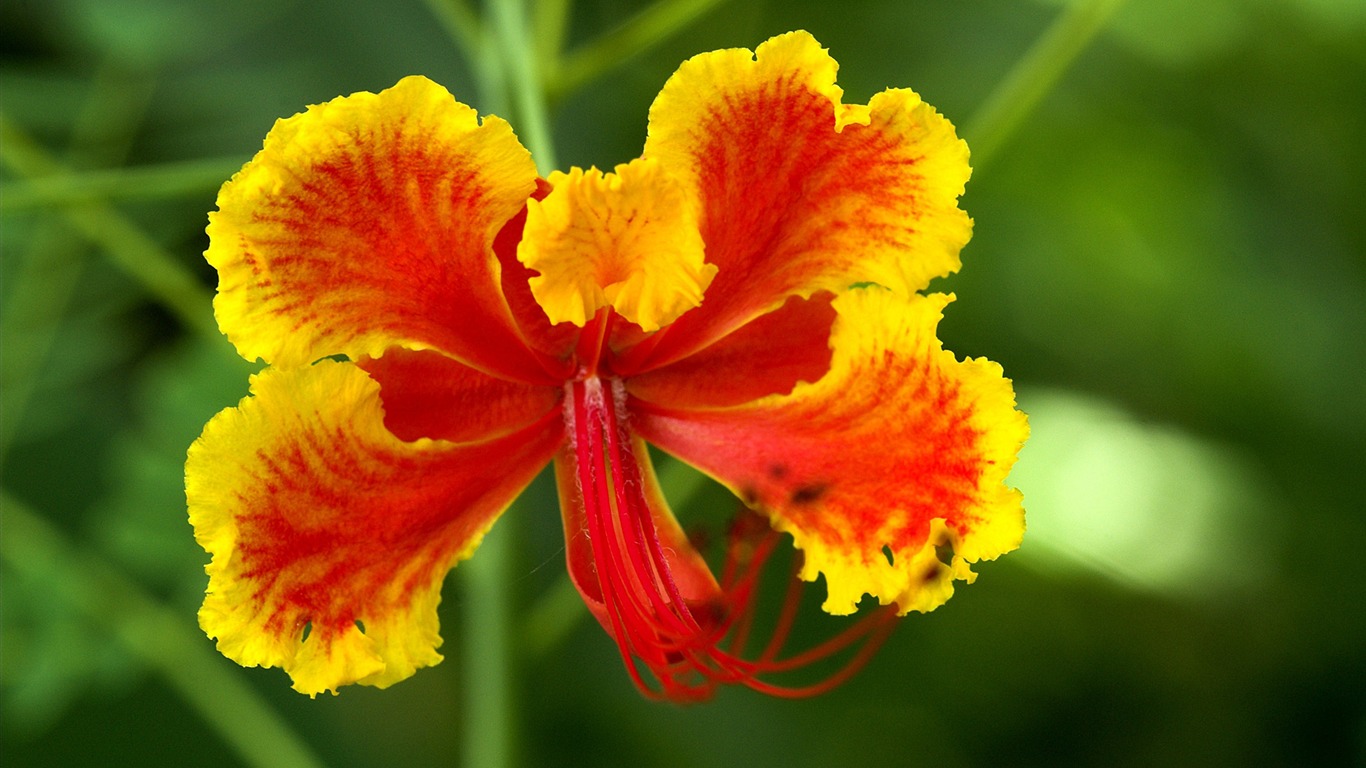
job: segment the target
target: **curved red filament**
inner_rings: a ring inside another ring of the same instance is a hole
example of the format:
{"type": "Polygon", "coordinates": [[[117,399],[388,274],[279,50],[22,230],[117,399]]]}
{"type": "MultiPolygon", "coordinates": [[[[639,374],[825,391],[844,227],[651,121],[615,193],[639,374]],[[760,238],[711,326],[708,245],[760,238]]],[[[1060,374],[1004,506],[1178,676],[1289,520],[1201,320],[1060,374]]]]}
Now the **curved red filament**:
{"type": "Polygon", "coordinates": [[[781,656],[795,620],[802,586],[794,573],[771,637],[755,658],[741,657],[753,629],[762,571],[780,536],[762,520],[748,511],[733,525],[727,541],[725,566],[718,586],[709,573],[691,573],[679,583],[674,569],[706,570],[679,555],[676,547],[661,534],[660,524],[672,525],[666,509],[653,510],[626,420],[625,395],[620,379],[603,380],[593,375],[572,383],[572,426],[580,494],[604,612],[600,620],[618,644],[625,666],[638,688],[648,697],[692,701],[708,698],[719,684],[742,684],[768,694],[790,697],[813,695],[834,688],[857,672],[892,631],[894,607],[881,608],[827,641],[796,655],[781,656]],[[791,671],[826,659],[859,644],[842,667],[817,683],[794,687],[773,684],[762,678],[791,671]]]}

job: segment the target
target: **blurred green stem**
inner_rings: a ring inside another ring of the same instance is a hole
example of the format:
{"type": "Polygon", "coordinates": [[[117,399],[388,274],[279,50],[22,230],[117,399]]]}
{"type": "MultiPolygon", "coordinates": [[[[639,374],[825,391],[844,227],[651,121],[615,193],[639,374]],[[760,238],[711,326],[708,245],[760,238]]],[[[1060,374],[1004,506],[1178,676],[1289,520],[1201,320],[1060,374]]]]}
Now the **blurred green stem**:
{"type": "Polygon", "coordinates": [[[58,175],[31,177],[22,181],[0,184],[0,205],[6,213],[48,205],[58,205],[117,199],[158,199],[213,191],[242,166],[246,158],[234,157],[204,159],[135,168],[126,168],[92,171],[71,171],[58,175]]]}
{"type": "Polygon", "coordinates": [[[1101,30],[1126,0],[1076,0],[1068,5],[993,90],[966,123],[963,134],[971,147],[973,166],[980,169],[1004,146],[1030,113],[1055,85],[1062,75],[1101,30]]]}
{"type": "MultiPolygon", "coordinates": [[[[19,262],[10,275],[7,298],[0,310],[0,330],[6,342],[0,359],[0,462],[8,455],[57,338],[59,328],[87,266],[87,243],[58,218],[49,216],[37,219],[23,248],[8,247],[6,256],[19,262]]],[[[112,59],[102,62],[91,79],[90,91],[71,128],[67,162],[80,168],[117,166],[124,162],[154,89],[153,79],[145,72],[129,69],[112,59]]],[[[12,210],[15,195],[7,188],[0,192],[0,206],[12,210]]]]}
{"type": "Polygon", "coordinates": [[[543,80],[548,80],[548,72],[561,57],[568,25],[571,0],[533,0],[532,27],[538,59],[542,66],[543,80]]]}
{"type": "Polygon", "coordinates": [[[547,589],[524,611],[518,623],[520,639],[519,646],[528,658],[537,659],[547,655],[562,643],[572,630],[589,615],[584,606],[584,600],[571,580],[566,576],[557,580],[554,585],[547,589]]]}
{"type": "Polygon", "coordinates": [[[466,692],[463,764],[466,768],[506,768],[516,764],[515,746],[518,726],[516,721],[514,645],[511,626],[511,586],[517,539],[515,510],[510,510],[483,541],[474,556],[459,567],[465,586],[465,616],[464,659],[466,692]]]}
{"type": "Polygon", "coordinates": [[[557,167],[536,46],[526,21],[525,0],[489,0],[489,11],[496,43],[494,53],[503,56],[503,64],[509,78],[510,102],[515,110],[518,133],[523,142],[530,151],[539,171],[544,174],[557,167]]]}
{"type": "Polygon", "coordinates": [[[557,100],[600,76],[608,70],[655,45],[678,31],[724,0],[659,0],[610,32],[568,54],[547,72],[545,90],[550,100],[557,100]]]}
{"type": "MultiPolygon", "coordinates": [[[[89,240],[103,247],[113,262],[136,280],[186,327],[207,336],[216,337],[218,333],[215,321],[207,309],[213,299],[209,290],[185,267],[133,222],[106,204],[93,202],[66,206],[60,209],[69,222],[89,240]]],[[[18,175],[28,178],[68,175],[69,171],[8,120],[0,115],[0,161],[18,175]]]]}
{"type": "Polygon", "coordinates": [[[15,576],[41,583],[42,591],[105,628],[148,667],[157,671],[223,738],[247,764],[255,766],[322,766],[308,748],[244,682],[233,664],[214,653],[208,640],[185,621],[182,612],[163,606],[95,552],[77,546],[36,512],[7,493],[0,492],[4,535],[0,537],[0,560],[15,576]]]}
{"type": "Polygon", "coordinates": [[[473,9],[466,0],[425,0],[429,9],[445,29],[457,46],[468,53],[472,61],[477,59],[477,51],[483,46],[484,38],[483,25],[473,9]]]}

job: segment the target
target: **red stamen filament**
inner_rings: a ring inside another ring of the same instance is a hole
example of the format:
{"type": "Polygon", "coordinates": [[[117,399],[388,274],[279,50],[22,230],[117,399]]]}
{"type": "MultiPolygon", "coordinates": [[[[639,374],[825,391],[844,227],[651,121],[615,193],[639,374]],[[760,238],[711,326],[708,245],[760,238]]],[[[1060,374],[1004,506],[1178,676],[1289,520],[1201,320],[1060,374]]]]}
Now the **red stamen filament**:
{"type": "Polygon", "coordinates": [[[570,385],[577,470],[591,548],[610,628],[634,684],[648,697],[687,701],[707,698],[719,684],[740,683],[768,694],[787,697],[811,696],[835,687],[857,673],[891,632],[894,607],[882,608],[832,638],[800,654],[779,658],[796,618],[801,583],[794,574],[771,638],[757,658],[748,661],[740,656],[753,627],[761,570],[780,537],[765,524],[744,519],[731,530],[719,593],[693,599],[685,598],[676,581],[645,496],[644,477],[633,452],[625,419],[625,396],[619,379],[602,380],[592,373],[570,385]],[[862,641],[841,669],[815,684],[789,688],[759,679],[763,676],[788,672],[831,657],[862,641]],[[656,684],[649,684],[639,665],[648,669],[656,684]]]}

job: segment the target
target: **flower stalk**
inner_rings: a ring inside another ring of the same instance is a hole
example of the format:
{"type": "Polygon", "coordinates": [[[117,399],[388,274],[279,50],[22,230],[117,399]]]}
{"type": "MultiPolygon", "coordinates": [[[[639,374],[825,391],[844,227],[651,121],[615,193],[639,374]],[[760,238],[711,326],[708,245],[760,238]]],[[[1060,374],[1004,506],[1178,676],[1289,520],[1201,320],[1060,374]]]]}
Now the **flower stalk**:
{"type": "Polygon", "coordinates": [[[1076,0],[1068,5],[996,86],[967,122],[964,133],[972,148],[973,165],[979,169],[993,159],[1039,102],[1051,91],[1068,68],[1102,30],[1111,17],[1123,6],[1125,0],[1076,0]]]}
{"type": "Polygon", "coordinates": [[[10,574],[42,583],[43,592],[107,631],[125,649],[157,674],[205,720],[248,766],[292,768],[318,768],[324,764],[230,665],[222,662],[180,612],[161,604],[100,554],[76,544],[26,504],[7,493],[0,495],[4,532],[0,539],[0,562],[10,574]]]}

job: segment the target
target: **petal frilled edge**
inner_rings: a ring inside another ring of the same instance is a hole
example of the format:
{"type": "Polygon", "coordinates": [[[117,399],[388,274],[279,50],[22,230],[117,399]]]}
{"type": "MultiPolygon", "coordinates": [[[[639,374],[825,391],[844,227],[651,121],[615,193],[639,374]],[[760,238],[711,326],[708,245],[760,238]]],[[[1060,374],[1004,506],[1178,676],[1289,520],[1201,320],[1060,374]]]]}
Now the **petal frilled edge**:
{"type": "Polygon", "coordinates": [[[691,203],[652,160],[637,159],[606,174],[594,168],[552,173],[548,180],[553,189],[543,200],[531,200],[518,256],[522,263],[541,274],[530,279],[530,289],[551,322],[584,325],[603,307],[611,307],[622,317],[651,332],[698,305],[717,268],[704,262],[702,244],[691,203]]]}
{"type": "Polygon", "coordinates": [[[932,610],[951,596],[953,579],[973,580],[967,563],[996,557],[1017,547],[1025,529],[1020,493],[1003,483],[1028,432],[1026,417],[1014,407],[1013,389],[998,365],[984,359],[958,360],[942,347],[934,332],[949,296],[901,296],[882,288],[853,289],[833,302],[838,314],[831,340],[833,354],[828,375],[813,384],[798,384],[790,394],[771,396],[730,408],[686,409],[633,401],[634,427],[645,438],[718,479],[753,507],[768,515],[775,528],[790,533],[805,556],[801,578],[825,577],[828,592],[824,608],[833,614],[850,614],[865,593],[885,604],[896,603],[900,612],[932,610]]]}
{"type": "Polygon", "coordinates": [[[312,695],[354,682],[385,687],[441,660],[436,608],[443,577],[454,564],[470,554],[503,509],[551,457],[563,434],[558,418],[485,441],[459,444],[428,440],[404,443],[384,430],[378,385],[353,364],[325,361],[310,367],[290,370],[268,369],[252,378],[252,396],[213,417],[188,453],[185,491],[197,541],[211,556],[208,591],[199,615],[201,626],[224,655],[246,666],[280,666],[292,677],[295,690],[312,695]]]}
{"type": "Polygon", "coordinates": [[[970,172],[966,144],[956,137],[952,124],[910,90],[888,90],[874,96],[867,106],[841,104],[842,90],[835,85],[837,62],[806,32],[793,32],[770,39],[755,50],[733,49],[699,55],[685,62],[666,84],[652,106],[644,157],[657,159],[696,198],[707,261],[720,269],[698,308],[681,317],[655,355],[661,362],[682,356],[781,304],[790,295],[808,296],[818,290],[842,291],[854,283],[872,282],[905,294],[923,289],[931,279],[958,270],[960,249],[970,237],[971,221],[956,203],[970,172]]]}
{"type": "Polygon", "coordinates": [[[328,355],[377,356],[389,347],[437,348],[480,369],[535,382],[545,377],[521,340],[499,287],[499,270],[491,245],[502,226],[519,213],[537,185],[535,165],[506,122],[490,115],[480,122],[477,113],[432,81],[414,75],[377,94],[363,92],[339,98],[275,123],[261,151],[221,189],[207,231],[211,242],[205,257],[220,272],[215,311],[220,326],[244,357],[286,367],[305,365],[328,355]]]}

